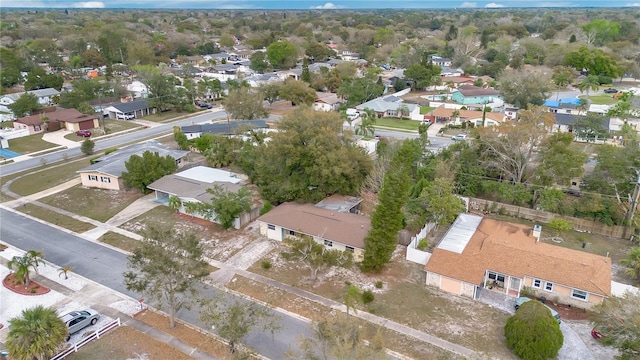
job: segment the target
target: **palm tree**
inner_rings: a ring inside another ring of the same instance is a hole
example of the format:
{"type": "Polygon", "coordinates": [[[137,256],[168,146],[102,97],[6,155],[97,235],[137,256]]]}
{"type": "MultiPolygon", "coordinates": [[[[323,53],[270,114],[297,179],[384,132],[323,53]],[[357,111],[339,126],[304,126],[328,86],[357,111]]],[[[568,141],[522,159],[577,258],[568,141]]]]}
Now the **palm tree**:
{"type": "Polygon", "coordinates": [[[400,115],[400,118],[404,120],[404,116],[408,116],[410,113],[409,107],[405,104],[401,104],[397,109],[398,115],[400,115]]]}
{"type": "Polygon", "coordinates": [[[635,279],[640,279],[640,247],[633,247],[630,251],[626,258],[620,260],[620,263],[626,267],[626,274],[630,276],[635,279]]]}
{"type": "Polygon", "coordinates": [[[58,269],[59,276],[60,276],[64,274],[66,281],[68,278],[68,272],[72,271],[72,267],[68,265],[66,265],[58,269]]]}
{"type": "Polygon", "coordinates": [[[573,73],[571,68],[566,67],[562,66],[558,66],[554,68],[552,78],[552,82],[558,87],[557,92],[556,101],[558,101],[559,97],[560,88],[566,88],[566,86],[570,84],[573,78],[573,73]]]}
{"type": "Polygon", "coordinates": [[[346,291],[343,296],[343,298],[347,311],[347,317],[349,317],[349,309],[351,308],[357,315],[356,304],[362,304],[363,302],[362,296],[358,287],[354,285],[349,285],[346,291]]]}
{"type": "Polygon", "coordinates": [[[42,360],[49,359],[55,355],[59,349],[65,342],[68,332],[66,325],[58,316],[55,309],[39,305],[34,308],[23,310],[21,316],[14,318],[9,321],[9,326],[10,330],[5,345],[13,360],[42,360]]]}
{"type": "Polygon", "coordinates": [[[33,250],[29,250],[24,256],[15,256],[9,261],[7,265],[10,270],[16,269],[15,274],[15,278],[20,284],[24,284],[27,289],[30,284],[30,272],[33,268],[37,275],[38,272],[37,269],[40,264],[44,264],[43,257],[44,253],[40,251],[33,250]]]}
{"type": "Polygon", "coordinates": [[[599,81],[598,76],[593,75],[589,75],[581,81],[578,85],[578,88],[582,94],[586,89],[587,97],[587,101],[589,97],[589,91],[592,90],[596,90],[598,89],[600,84],[599,81]]]}
{"type": "Polygon", "coordinates": [[[360,135],[367,136],[369,135],[374,136],[375,134],[375,129],[374,125],[375,121],[375,118],[371,118],[367,116],[365,117],[361,117],[360,123],[359,124],[356,128],[355,134],[360,135]]]}
{"type": "Polygon", "coordinates": [[[451,115],[450,120],[453,119],[454,119],[454,122],[457,123],[458,118],[460,115],[460,111],[457,109],[453,111],[451,115]]]}
{"type": "Polygon", "coordinates": [[[178,212],[181,206],[182,206],[182,202],[178,196],[172,195],[168,198],[168,207],[173,210],[177,212],[178,212]]]}

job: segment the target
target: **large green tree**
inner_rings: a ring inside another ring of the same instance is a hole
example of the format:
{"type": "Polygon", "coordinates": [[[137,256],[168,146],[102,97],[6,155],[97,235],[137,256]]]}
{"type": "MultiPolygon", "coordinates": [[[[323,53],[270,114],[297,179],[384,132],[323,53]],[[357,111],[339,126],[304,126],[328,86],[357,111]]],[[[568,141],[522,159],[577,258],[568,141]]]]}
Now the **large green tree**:
{"type": "Polygon", "coordinates": [[[365,178],[371,167],[371,159],[365,154],[364,150],[356,145],[353,138],[343,133],[342,126],[343,122],[337,113],[318,112],[308,107],[302,107],[283,117],[277,125],[279,131],[273,134],[270,141],[252,148],[246,152],[243,167],[260,190],[263,198],[272,203],[280,203],[293,200],[308,201],[317,201],[333,193],[348,194],[358,194],[365,178]]]}
{"type": "Polygon", "coordinates": [[[317,99],[317,95],[315,90],[309,86],[307,82],[291,79],[287,79],[279,88],[279,96],[281,99],[291,101],[293,105],[312,105],[315,100],[317,99]]]}
{"type": "Polygon", "coordinates": [[[352,253],[346,250],[342,251],[335,249],[330,249],[315,240],[309,236],[304,236],[300,237],[287,237],[284,241],[288,246],[287,250],[282,252],[283,259],[302,262],[310,271],[310,276],[313,281],[317,280],[318,273],[322,270],[335,266],[346,268],[351,266],[353,258],[352,253]]]}
{"type": "Polygon", "coordinates": [[[465,207],[463,201],[454,194],[454,183],[445,178],[437,178],[433,181],[428,183],[422,190],[417,198],[410,201],[407,206],[407,210],[415,215],[416,219],[413,219],[415,227],[419,228],[430,222],[435,223],[436,227],[452,223],[459,214],[465,211],[465,207]]]}
{"type": "Polygon", "coordinates": [[[37,97],[33,94],[29,93],[26,93],[21,96],[13,103],[8,105],[7,108],[13,112],[16,117],[21,117],[29,115],[34,111],[42,108],[38,101],[37,97]]]}
{"type": "Polygon", "coordinates": [[[25,90],[31,90],[45,88],[53,88],[57,90],[61,90],[64,80],[60,74],[48,74],[45,70],[40,67],[36,66],[28,73],[27,78],[24,84],[25,90]]]}
{"type": "Polygon", "coordinates": [[[504,97],[505,102],[516,106],[523,109],[527,109],[531,104],[536,105],[542,105],[549,96],[550,86],[550,82],[548,76],[539,71],[521,69],[519,70],[505,70],[500,77],[500,89],[504,97]]]}
{"type": "Polygon", "coordinates": [[[611,56],[600,49],[591,49],[585,46],[581,46],[578,50],[567,53],[565,60],[565,65],[570,66],[580,71],[587,70],[590,75],[604,75],[613,78],[617,77],[620,73],[617,63],[611,56]]]}
{"type": "Polygon", "coordinates": [[[285,41],[279,41],[275,42],[268,46],[266,53],[267,58],[273,67],[277,69],[289,69],[295,66],[298,56],[299,51],[297,46],[291,42],[285,41]]]}
{"type": "Polygon", "coordinates": [[[227,113],[229,118],[235,119],[250,120],[267,117],[269,114],[268,110],[263,106],[264,95],[258,91],[243,87],[236,90],[229,91],[227,98],[223,101],[223,105],[227,113]]]}
{"type": "Polygon", "coordinates": [[[133,188],[140,189],[143,194],[148,191],[147,186],[166,175],[170,174],[176,171],[178,167],[174,158],[169,155],[162,157],[156,152],[145,151],[142,156],[132,155],[125,163],[126,171],[122,171],[122,178],[126,186],[133,188]]]}
{"type": "Polygon", "coordinates": [[[44,360],[49,359],[57,354],[61,349],[67,337],[68,330],[65,324],[58,316],[55,309],[39,305],[32,308],[28,309],[22,311],[21,316],[9,320],[9,333],[7,337],[5,345],[10,355],[10,358],[16,360],[44,360]]]}
{"type": "Polygon", "coordinates": [[[538,164],[535,171],[537,179],[536,182],[546,186],[560,185],[564,186],[568,186],[572,178],[579,178],[583,175],[584,171],[583,165],[587,159],[587,154],[579,149],[574,148],[572,145],[575,138],[573,134],[569,133],[555,133],[545,140],[539,150],[538,164]]]}
{"type": "Polygon", "coordinates": [[[626,257],[620,260],[620,263],[626,267],[625,273],[631,277],[635,279],[640,280],[640,247],[636,246],[631,249],[626,257]]]}
{"type": "Polygon", "coordinates": [[[532,300],[524,303],[517,311],[515,315],[511,316],[508,320],[504,328],[504,333],[506,340],[506,345],[517,355],[521,358],[527,360],[540,360],[554,358],[558,353],[564,342],[564,338],[558,322],[551,314],[551,312],[540,302],[536,300],[532,300]]]}
{"type": "Polygon", "coordinates": [[[123,274],[125,287],[129,290],[145,294],[151,299],[150,303],[159,309],[166,308],[169,313],[170,328],[175,328],[175,315],[181,308],[190,308],[193,297],[197,292],[196,286],[210,271],[209,266],[203,259],[203,249],[198,238],[193,233],[180,233],[172,229],[164,229],[153,227],[148,227],[141,243],[128,258],[128,270],[123,274]]]}

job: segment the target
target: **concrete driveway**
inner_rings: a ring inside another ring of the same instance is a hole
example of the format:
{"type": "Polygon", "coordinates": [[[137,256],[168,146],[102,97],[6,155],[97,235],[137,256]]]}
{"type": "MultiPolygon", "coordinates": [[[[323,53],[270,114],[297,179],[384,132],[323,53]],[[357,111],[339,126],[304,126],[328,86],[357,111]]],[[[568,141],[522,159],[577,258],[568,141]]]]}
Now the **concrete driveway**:
{"type": "MultiPolygon", "coordinates": [[[[51,132],[45,132],[42,138],[44,141],[62,146],[69,148],[79,147],[81,144],[81,142],[72,141],[65,138],[66,135],[73,133],[72,131],[62,129],[57,131],[51,132]]],[[[78,136],[78,140],[85,139],[78,136]]]]}

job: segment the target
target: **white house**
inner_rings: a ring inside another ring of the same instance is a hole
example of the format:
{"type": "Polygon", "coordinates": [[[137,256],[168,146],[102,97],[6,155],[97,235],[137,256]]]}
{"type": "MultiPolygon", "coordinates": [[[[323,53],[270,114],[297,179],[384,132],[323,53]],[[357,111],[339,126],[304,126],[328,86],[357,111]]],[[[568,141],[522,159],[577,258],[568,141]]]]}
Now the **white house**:
{"type": "Polygon", "coordinates": [[[132,83],[127,85],[126,88],[128,92],[132,93],[133,98],[147,98],[148,96],[148,89],[146,85],[139,81],[133,81],[132,83]]]}
{"type": "Polygon", "coordinates": [[[8,106],[12,104],[22,96],[26,93],[35,95],[37,99],[39,104],[43,106],[49,106],[53,104],[53,97],[61,94],[59,91],[53,88],[46,88],[44,89],[34,90],[18,93],[5,94],[0,97],[0,111],[12,113],[8,106]]]}

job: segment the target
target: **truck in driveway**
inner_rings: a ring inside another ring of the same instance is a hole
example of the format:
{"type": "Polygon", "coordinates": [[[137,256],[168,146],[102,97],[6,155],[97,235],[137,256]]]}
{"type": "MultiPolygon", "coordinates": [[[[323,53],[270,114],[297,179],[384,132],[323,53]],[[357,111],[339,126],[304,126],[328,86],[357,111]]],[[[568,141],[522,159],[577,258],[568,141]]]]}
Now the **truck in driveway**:
{"type": "Polygon", "coordinates": [[[121,113],[117,113],[116,116],[117,119],[127,120],[131,120],[135,118],[133,114],[121,113]]]}

